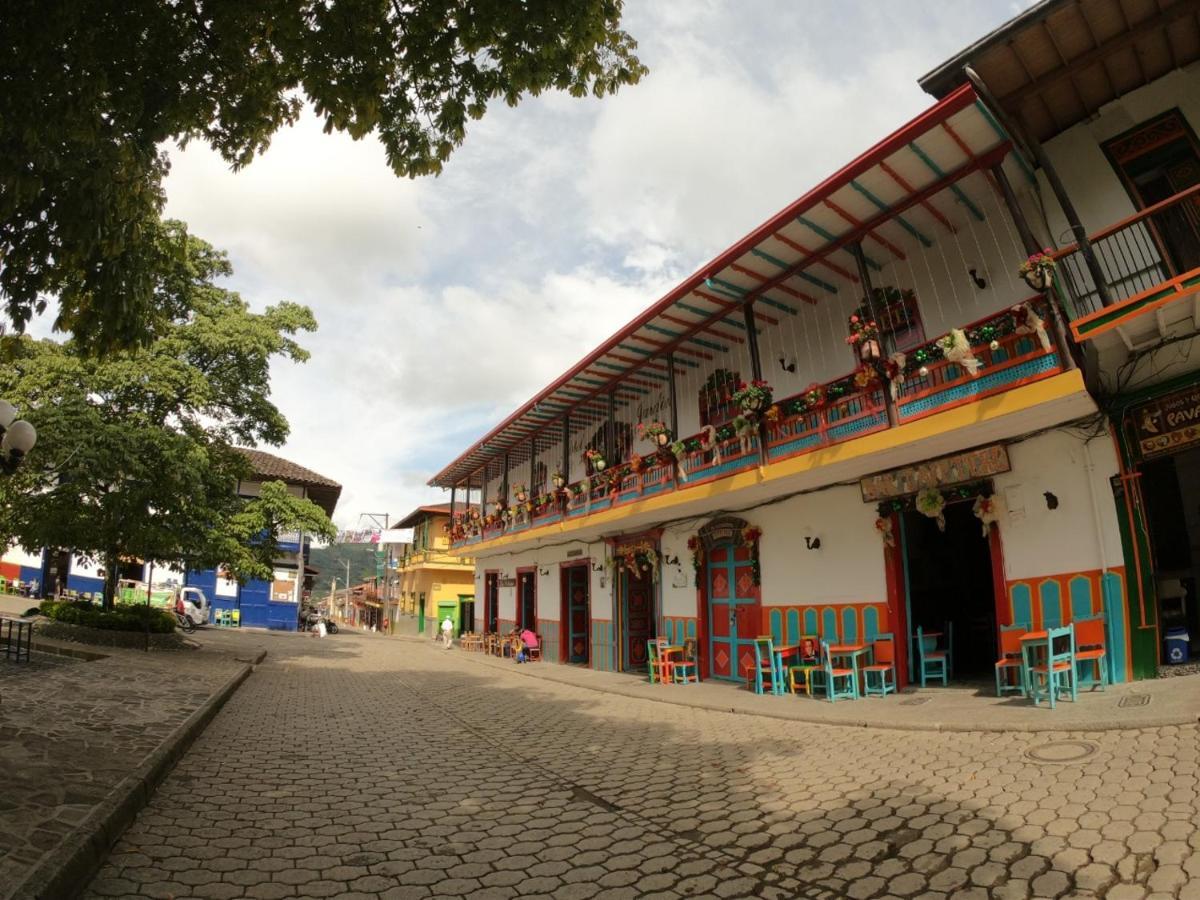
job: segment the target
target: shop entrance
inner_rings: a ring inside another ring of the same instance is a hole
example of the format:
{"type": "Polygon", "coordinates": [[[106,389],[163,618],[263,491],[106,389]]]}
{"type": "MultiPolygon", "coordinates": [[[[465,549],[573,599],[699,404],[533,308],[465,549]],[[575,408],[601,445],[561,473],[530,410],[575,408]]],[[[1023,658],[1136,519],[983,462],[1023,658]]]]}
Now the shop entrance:
{"type": "Polygon", "coordinates": [[[536,591],[535,570],[518,570],[517,597],[517,627],[522,630],[527,629],[537,634],[536,601],[536,591]]]}
{"type": "Polygon", "coordinates": [[[498,580],[499,576],[497,572],[486,572],[484,578],[484,628],[486,632],[494,634],[498,632],[498,580]]]}
{"type": "Polygon", "coordinates": [[[709,641],[708,653],[713,677],[730,680],[740,680],[747,668],[754,665],[754,639],[762,632],[759,593],[754,584],[750,550],[743,545],[726,540],[712,546],[708,551],[705,584],[708,603],[707,614],[709,641]]]}
{"type": "Polygon", "coordinates": [[[562,570],[562,606],[560,618],[565,631],[562,652],[563,661],[586,666],[589,662],[589,641],[590,609],[588,589],[590,566],[585,564],[568,566],[562,570]]]}
{"type": "Polygon", "coordinates": [[[656,636],[654,604],[655,586],[650,573],[638,569],[635,573],[622,566],[619,574],[622,653],[622,670],[628,672],[642,672],[646,670],[648,650],[648,641],[656,636]]]}
{"type": "Polygon", "coordinates": [[[954,678],[991,678],[997,654],[996,592],[990,542],[972,508],[972,501],[949,503],[944,508],[945,530],[940,531],[936,520],[913,510],[903,511],[901,523],[902,548],[905,570],[910,679],[919,683],[918,662],[915,646],[917,628],[947,634],[953,633],[951,652],[954,678]]]}
{"type": "Polygon", "coordinates": [[[1198,656],[1197,637],[1200,633],[1200,605],[1196,598],[1197,585],[1200,580],[1200,449],[1193,449],[1147,461],[1140,466],[1140,485],[1147,512],[1157,596],[1160,638],[1185,628],[1191,639],[1187,642],[1193,659],[1198,656]]]}

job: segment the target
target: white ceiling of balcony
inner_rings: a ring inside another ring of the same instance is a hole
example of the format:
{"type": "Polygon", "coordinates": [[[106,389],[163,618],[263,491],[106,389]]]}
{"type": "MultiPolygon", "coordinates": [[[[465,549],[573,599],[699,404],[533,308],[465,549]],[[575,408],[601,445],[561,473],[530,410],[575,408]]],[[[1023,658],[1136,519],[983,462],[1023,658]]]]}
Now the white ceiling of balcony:
{"type": "Polygon", "coordinates": [[[1009,139],[968,86],[962,86],[843,168],[693,274],[465,451],[429,482],[436,487],[462,486],[469,476],[477,486],[481,470],[508,455],[511,465],[528,460],[536,440],[538,453],[561,445],[563,416],[569,414],[572,431],[591,429],[607,418],[610,391],[618,408],[666,386],[669,359],[677,374],[706,369],[729,353],[741,353],[746,337],[743,304],[752,299],[758,333],[796,315],[801,304],[817,304],[837,289],[831,280],[859,282],[852,245],[861,239],[867,268],[876,271],[893,259],[904,258],[903,244],[931,246],[972,219],[984,218],[958,183],[1001,162],[1009,151],[1009,139]]]}

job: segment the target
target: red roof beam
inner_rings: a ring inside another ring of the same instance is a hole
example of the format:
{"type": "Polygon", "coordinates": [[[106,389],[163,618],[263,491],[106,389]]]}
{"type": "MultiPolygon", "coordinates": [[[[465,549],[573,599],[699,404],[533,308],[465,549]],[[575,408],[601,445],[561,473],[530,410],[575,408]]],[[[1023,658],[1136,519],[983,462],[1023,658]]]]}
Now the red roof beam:
{"type": "MultiPolygon", "coordinates": [[[[858,276],[841,266],[827,259],[818,259],[819,263],[839,275],[855,283],[859,281],[858,276]]],[[[806,255],[810,255],[813,251],[800,244],[781,232],[777,232],[772,236],[790,248],[806,255]]]]}
{"type": "MultiPolygon", "coordinates": [[[[739,343],[744,343],[745,339],[741,336],[730,334],[720,331],[715,328],[708,328],[706,332],[727,341],[739,343]]],[[[697,323],[666,313],[662,313],[660,318],[685,327],[689,327],[697,323]]]]}
{"type": "MultiPolygon", "coordinates": [[[[864,223],[864,228],[871,228],[939,193],[976,171],[987,168],[1002,160],[1011,149],[1011,142],[1005,141],[981,157],[956,169],[902,201],[888,210],[881,213],[864,223]]],[[[843,249],[860,237],[861,231],[852,229],[807,258],[775,276],[773,281],[781,282],[816,262],[821,257],[843,249]]],[[[769,283],[753,289],[745,296],[748,301],[774,287],[769,283]]]]}
{"type": "MultiPolygon", "coordinates": [[[[956,229],[946,216],[941,213],[929,200],[921,200],[920,205],[952,234],[956,233],[956,229]]],[[[915,190],[909,182],[884,161],[880,161],[880,168],[898,185],[909,194],[915,193],[915,190]]]]}
{"type": "MultiPolygon", "coordinates": [[[[855,229],[861,229],[863,223],[849,213],[843,208],[830,199],[824,199],[823,204],[842,218],[855,229]]],[[[874,230],[864,229],[865,234],[890,251],[893,255],[902,260],[906,259],[904,252],[895,244],[878,234],[874,230]]]]}
{"type": "MultiPolygon", "coordinates": [[[[740,306],[735,301],[724,299],[708,293],[697,288],[693,293],[710,303],[723,307],[727,310],[731,310],[740,306]]],[[[779,326],[779,319],[759,310],[756,306],[754,312],[756,319],[774,326],[779,326]]]]}

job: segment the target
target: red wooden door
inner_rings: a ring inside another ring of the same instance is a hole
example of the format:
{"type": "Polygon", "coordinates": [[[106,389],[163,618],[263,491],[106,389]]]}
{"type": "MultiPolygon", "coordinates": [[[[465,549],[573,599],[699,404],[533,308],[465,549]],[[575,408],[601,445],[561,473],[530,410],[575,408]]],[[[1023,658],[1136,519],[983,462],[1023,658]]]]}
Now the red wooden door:
{"type": "Polygon", "coordinates": [[[754,584],[750,551],[746,548],[728,543],[715,546],[708,552],[706,587],[707,591],[709,634],[709,656],[714,677],[734,680],[742,678],[746,669],[754,664],[753,640],[762,632],[759,590],[754,584]]]}
{"type": "Polygon", "coordinates": [[[573,566],[566,570],[564,579],[566,583],[567,598],[568,646],[568,661],[577,664],[587,664],[589,660],[589,619],[588,584],[589,570],[588,566],[573,566]]]}
{"type": "Polygon", "coordinates": [[[624,647],[624,670],[629,671],[640,671],[645,669],[647,660],[647,641],[656,636],[654,609],[654,585],[652,579],[640,572],[635,575],[624,569],[621,574],[623,589],[623,620],[622,627],[624,647]]]}

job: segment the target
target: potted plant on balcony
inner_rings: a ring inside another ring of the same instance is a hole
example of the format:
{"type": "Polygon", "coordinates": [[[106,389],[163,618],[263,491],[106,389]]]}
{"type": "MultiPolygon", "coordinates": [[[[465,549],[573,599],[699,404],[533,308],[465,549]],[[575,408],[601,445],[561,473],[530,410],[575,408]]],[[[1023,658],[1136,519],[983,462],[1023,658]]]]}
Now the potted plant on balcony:
{"type": "Polygon", "coordinates": [[[1056,262],[1051,254],[1051,250],[1046,248],[1029,256],[1019,267],[1019,271],[1026,283],[1034,290],[1041,292],[1048,290],[1052,285],[1056,262]]]}
{"type": "Polygon", "coordinates": [[[528,498],[528,493],[526,485],[519,483],[513,486],[515,498],[518,503],[525,503],[528,498]]]}
{"type": "Polygon", "coordinates": [[[566,477],[561,470],[556,469],[551,476],[552,483],[556,489],[561,490],[565,487],[567,482],[566,477]]]}
{"type": "Polygon", "coordinates": [[[770,385],[765,380],[755,379],[749,383],[741,382],[732,398],[733,402],[737,404],[743,414],[748,417],[756,418],[764,412],[772,403],[772,393],[770,385]]]}
{"type": "Polygon", "coordinates": [[[849,333],[846,339],[846,343],[856,348],[859,356],[864,362],[878,360],[882,354],[880,343],[880,331],[876,321],[852,313],[848,321],[849,333]]]}
{"type": "Polygon", "coordinates": [[[661,421],[653,421],[649,423],[639,423],[637,427],[638,431],[640,437],[653,443],[659,447],[665,447],[672,442],[672,434],[669,428],[661,421]]]}
{"type": "Polygon", "coordinates": [[[607,465],[606,461],[600,450],[593,448],[588,448],[584,454],[584,459],[591,464],[592,469],[596,472],[603,472],[607,465]]]}

